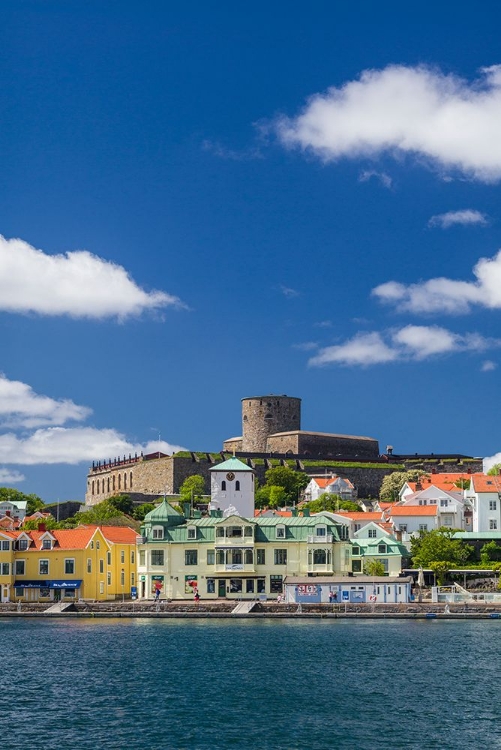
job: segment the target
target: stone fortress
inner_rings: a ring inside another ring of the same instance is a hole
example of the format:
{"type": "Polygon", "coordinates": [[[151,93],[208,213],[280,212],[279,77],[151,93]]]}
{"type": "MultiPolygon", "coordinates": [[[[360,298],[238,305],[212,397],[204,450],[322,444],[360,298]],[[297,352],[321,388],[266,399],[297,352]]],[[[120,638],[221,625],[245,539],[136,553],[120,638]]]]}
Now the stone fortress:
{"type": "Polygon", "coordinates": [[[301,399],[283,394],[242,398],[242,435],[225,440],[221,451],[210,452],[182,451],[171,456],[161,453],[94,461],[87,476],[86,505],[94,505],[115,494],[127,493],[137,503],[152,501],[162,495],[175,495],[188,475],[198,474],[205,478],[207,493],[210,486],[210,468],[234,454],[253,469],[259,481],[263,482],[266,469],[282,464],[311,475],[335,474],[350,479],[358,490],[359,498],[377,497],[384,475],[400,469],[422,468],[430,472],[447,472],[461,467],[461,471],[482,471],[482,459],[456,454],[423,454],[397,455],[388,447],[386,454],[380,454],[378,441],[374,438],[301,430],[301,399]]]}

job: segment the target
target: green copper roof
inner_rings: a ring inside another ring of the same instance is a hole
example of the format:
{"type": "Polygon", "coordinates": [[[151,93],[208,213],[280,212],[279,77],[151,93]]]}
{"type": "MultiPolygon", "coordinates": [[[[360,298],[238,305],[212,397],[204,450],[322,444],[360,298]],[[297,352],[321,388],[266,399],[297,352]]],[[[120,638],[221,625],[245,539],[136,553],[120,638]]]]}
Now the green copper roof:
{"type": "Polygon", "coordinates": [[[178,518],[180,522],[184,522],[184,517],[175,510],[165,498],[164,498],[162,502],[153,510],[148,513],[145,517],[144,522],[168,522],[178,518]]]}
{"type": "Polygon", "coordinates": [[[215,466],[210,468],[210,471],[223,471],[244,472],[242,471],[251,472],[252,470],[250,467],[235,457],[233,457],[215,466]]]}

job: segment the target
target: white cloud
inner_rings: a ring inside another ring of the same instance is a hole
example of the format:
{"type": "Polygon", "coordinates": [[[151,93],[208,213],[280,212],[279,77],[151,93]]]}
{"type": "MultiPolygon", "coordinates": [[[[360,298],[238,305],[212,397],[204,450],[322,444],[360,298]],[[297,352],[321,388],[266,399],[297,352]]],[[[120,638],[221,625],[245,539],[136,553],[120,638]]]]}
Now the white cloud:
{"type": "Polygon", "coordinates": [[[20,437],[13,433],[0,435],[0,454],[4,463],[23,465],[58,464],[72,464],[87,463],[100,458],[105,459],[143,452],[147,453],[159,450],[166,453],[172,453],[183,448],[163,441],[151,441],[144,446],[129,442],[122,434],[113,429],[98,429],[90,427],[69,428],[53,427],[36,431],[26,438],[20,437]]]}
{"type": "Polygon", "coordinates": [[[178,307],[183,306],[178,298],[161,291],[146,292],[135,283],[123,267],[98,257],[87,251],[74,251],[61,255],[48,255],[20,239],[6,239],[0,235],[0,310],[15,313],[32,313],[51,316],[67,315],[71,317],[100,319],[108,317],[126,318],[130,316],[137,316],[148,310],[158,310],[170,306],[178,307]]]}
{"type": "Polygon", "coordinates": [[[486,474],[495,464],[501,463],[501,453],[497,453],[492,456],[484,458],[483,461],[483,469],[486,474]]]}
{"type": "Polygon", "coordinates": [[[365,70],[358,80],[349,81],[339,88],[330,88],[327,92],[311,96],[302,112],[294,118],[282,117],[274,124],[279,137],[286,146],[310,150],[325,161],[331,161],[344,157],[375,157],[384,153],[413,155],[429,161],[442,169],[458,169],[465,175],[484,182],[493,182],[501,179],[501,66],[496,65],[482,69],[479,79],[469,83],[462,79],[425,66],[391,65],[381,70],[365,70]]]}
{"type": "Polygon", "coordinates": [[[284,285],[280,285],[280,289],[283,295],[286,297],[290,299],[300,296],[300,292],[290,287],[288,287],[284,285]]]}
{"type": "Polygon", "coordinates": [[[25,476],[19,472],[15,470],[11,470],[6,468],[0,468],[0,483],[2,486],[6,485],[17,484],[25,480],[25,476]]]}
{"type": "Polygon", "coordinates": [[[310,366],[321,366],[329,364],[335,364],[347,366],[366,366],[398,361],[422,361],[435,356],[465,351],[484,351],[489,348],[501,346],[501,340],[484,338],[476,333],[461,335],[437,326],[419,326],[409,325],[400,329],[383,332],[358,333],[351,339],[341,344],[323,348],[308,361],[310,366]]]}
{"type": "Polygon", "coordinates": [[[383,172],[379,172],[375,170],[364,170],[359,176],[359,182],[366,182],[373,178],[378,179],[384,188],[390,189],[392,186],[392,179],[387,173],[383,172]]]}
{"type": "Polygon", "coordinates": [[[501,250],[492,258],[481,258],[472,270],[477,281],[459,281],[441,277],[422,282],[407,285],[394,281],[389,281],[373,289],[372,294],[377,297],[383,302],[395,305],[400,311],[410,311],[414,313],[428,313],[443,312],[451,314],[468,313],[474,304],[489,309],[501,309],[501,250]]]}
{"type": "Polygon", "coordinates": [[[8,380],[6,376],[0,373],[0,421],[3,425],[33,428],[45,425],[61,425],[69,421],[83,421],[90,415],[92,410],[86,407],[77,405],[72,400],[55,400],[49,397],[35,393],[30,386],[19,381],[8,380]]]}
{"type": "Polygon", "coordinates": [[[462,226],[475,225],[486,226],[488,222],[485,214],[473,209],[465,209],[461,210],[451,211],[445,213],[432,216],[428,222],[428,226],[433,227],[439,227],[443,229],[447,229],[454,225],[464,225],[462,226]]]}
{"type": "Polygon", "coordinates": [[[311,351],[318,348],[318,342],[310,341],[291,345],[295,349],[296,349],[304,351],[311,351]]]}
{"type": "Polygon", "coordinates": [[[497,368],[497,364],[491,360],[487,360],[482,363],[481,370],[483,372],[487,372],[495,370],[497,368]]]}

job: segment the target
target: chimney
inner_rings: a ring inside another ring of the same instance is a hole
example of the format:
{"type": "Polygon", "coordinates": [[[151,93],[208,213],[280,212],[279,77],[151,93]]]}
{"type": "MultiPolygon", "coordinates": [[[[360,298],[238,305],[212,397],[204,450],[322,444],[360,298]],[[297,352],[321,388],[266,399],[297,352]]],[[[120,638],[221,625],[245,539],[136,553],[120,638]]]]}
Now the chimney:
{"type": "Polygon", "coordinates": [[[5,513],[6,516],[11,517],[11,512],[10,510],[6,510],[5,513]]]}
{"type": "Polygon", "coordinates": [[[420,491],[424,488],[423,487],[420,480],[418,479],[416,482],[416,492],[420,491]]]}
{"type": "Polygon", "coordinates": [[[48,529],[46,529],[46,525],[43,521],[42,523],[39,523],[38,527],[38,531],[40,532],[44,532],[48,529]]]}

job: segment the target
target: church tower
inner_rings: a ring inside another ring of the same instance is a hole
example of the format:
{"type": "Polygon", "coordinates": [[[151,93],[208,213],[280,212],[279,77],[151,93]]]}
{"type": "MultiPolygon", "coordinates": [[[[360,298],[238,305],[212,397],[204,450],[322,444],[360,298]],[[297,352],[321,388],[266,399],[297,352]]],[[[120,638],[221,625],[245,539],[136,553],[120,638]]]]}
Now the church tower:
{"type": "Polygon", "coordinates": [[[210,510],[221,510],[228,515],[234,513],[245,518],[254,518],[255,501],[254,497],[255,489],[254,473],[251,468],[237,458],[233,457],[210,469],[211,479],[211,501],[209,506],[210,510]]]}

